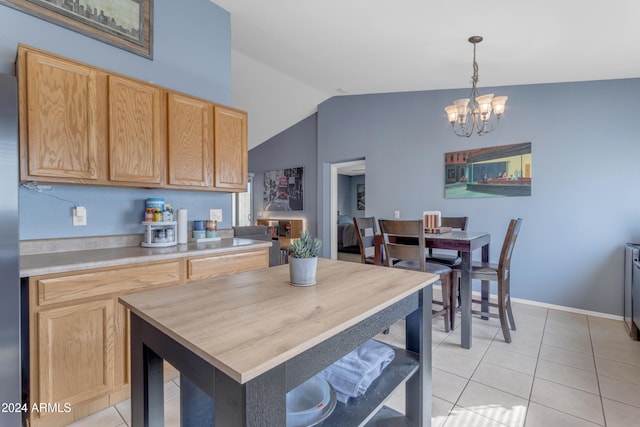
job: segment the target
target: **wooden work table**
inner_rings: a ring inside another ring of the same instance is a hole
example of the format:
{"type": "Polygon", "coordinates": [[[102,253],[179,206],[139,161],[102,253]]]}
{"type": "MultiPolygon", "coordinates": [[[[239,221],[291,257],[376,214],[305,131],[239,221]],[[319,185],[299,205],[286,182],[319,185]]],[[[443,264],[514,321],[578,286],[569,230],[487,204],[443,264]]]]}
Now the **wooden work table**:
{"type": "MultiPolygon", "coordinates": [[[[285,393],[301,383],[400,319],[407,318],[407,354],[418,361],[407,382],[407,416],[420,426],[430,425],[431,395],[431,311],[422,309],[422,300],[431,301],[431,286],[438,276],[424,273],[319,259],[317,285],[309,287],[290,286],[288,265],[193,283],[180,289],[168,288],[122,296],[120,300],[131,312],[132,426],[163,426],[161,359],[167,360],[181,372],[181,407],[184,425],[203,425],[230,426],[285,425],[285,393]]],[[[325,424],[343,425],[345,419],[353,420],[348,406],[340,404],[325,424]]],[[[354,425],[364,425],[374,414],[358,417],[354,425]]],[[[383,403],[371,398],[371,412],[377,411],[383,403]]],[[[404,383],[405,377],[393,387],[404,383]]]]}

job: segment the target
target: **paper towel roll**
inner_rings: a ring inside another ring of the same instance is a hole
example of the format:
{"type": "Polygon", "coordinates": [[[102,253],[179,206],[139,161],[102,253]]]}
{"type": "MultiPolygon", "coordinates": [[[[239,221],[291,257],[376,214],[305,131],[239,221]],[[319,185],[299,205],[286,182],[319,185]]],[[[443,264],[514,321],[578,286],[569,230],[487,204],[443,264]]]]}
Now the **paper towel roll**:
{"type": "Polygon", "coordinates": [[[178,209],[177,216],[177,244],[186,244],[187,242],[188,230],[187,209],[178,209]]]}

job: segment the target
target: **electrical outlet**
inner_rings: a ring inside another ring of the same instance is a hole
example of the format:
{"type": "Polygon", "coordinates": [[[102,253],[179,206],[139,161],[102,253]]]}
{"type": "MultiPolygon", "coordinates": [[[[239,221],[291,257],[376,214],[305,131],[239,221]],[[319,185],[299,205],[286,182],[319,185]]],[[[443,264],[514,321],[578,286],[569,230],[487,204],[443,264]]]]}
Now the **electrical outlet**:
{"type": "Polygon", "coordinates": [[[210,220],[215,220],[218,222],[222,222],[222,209],[210,209],[210,220]]]}
{"type": "Polygon", "coordinates": [[[86,208],[81,206],[77,206],[77,207],[73,209],[73,223],[72,221],[73,226],[86,226],[87,224],[87,215],[86,208]]]}
{"type": "Polygon", "coordinates": [[[394,219],[400,219],[400,212],[399,210],[395,210],[394,213],[394,219]]]}

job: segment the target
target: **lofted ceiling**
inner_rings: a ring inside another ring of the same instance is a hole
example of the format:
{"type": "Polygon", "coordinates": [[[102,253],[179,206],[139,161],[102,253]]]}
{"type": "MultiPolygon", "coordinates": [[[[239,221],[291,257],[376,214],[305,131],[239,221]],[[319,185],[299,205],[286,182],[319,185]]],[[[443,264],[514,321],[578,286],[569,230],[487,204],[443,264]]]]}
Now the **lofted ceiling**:
{"type": "Polygon", "coordinates": [[[534,1],[490,0],[480,1],[367,0],[211,0],[231,13],[232,78],[232,104],[249,112],[249,144],[252,148],[315,112],[318,104],[335,95],[431,90],[470,87],[473,47],[467,40],[470,35],[481,35],[485,40],[478,45],[479,87],[640,77],[640,50],[637,44],[640,39],[640,3],[636,0],[585,1],[581,0],[540,0],[534,1]]]}

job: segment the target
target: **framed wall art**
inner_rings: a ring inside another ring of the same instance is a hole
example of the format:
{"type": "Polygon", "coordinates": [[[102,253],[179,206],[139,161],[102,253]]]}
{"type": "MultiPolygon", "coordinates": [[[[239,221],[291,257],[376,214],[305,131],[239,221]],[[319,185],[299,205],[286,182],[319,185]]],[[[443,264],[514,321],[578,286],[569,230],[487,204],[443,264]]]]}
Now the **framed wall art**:
{"type": "Polygon", "coordinates": [[[37,17],[44,20],[150,59],[153,57],[152,46],[153,0],[0,0],[0,3],[37,17]]]}
{"type": "Polygon", "coordinates": [[[360,211],[364,211],[365,209],[365,184],[357,184],[356,189],[356,202],[357,210],[360,211]]]}
{"type": "Polygon", "coordinates": [[[445,198],[451,199],[459,198],[531,196],[532,174],[532,165],[531,142],[524,143],[490,147],[445,153],[445,198]]]}
{"type": "Polygon", "coordinates": [[[303,167],[275,170],[265,172],[264,181],[264,191],[263,195],[264,205],[263,211],[303,211],[303,167]]]}

